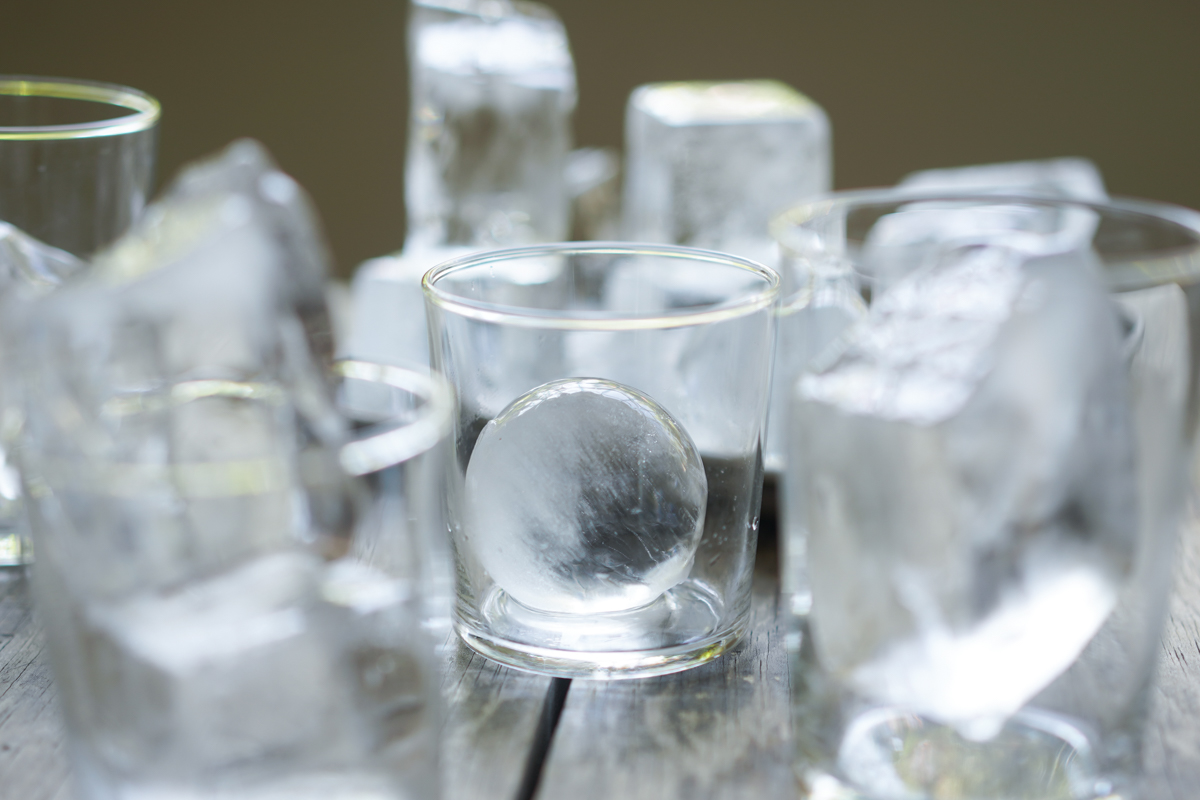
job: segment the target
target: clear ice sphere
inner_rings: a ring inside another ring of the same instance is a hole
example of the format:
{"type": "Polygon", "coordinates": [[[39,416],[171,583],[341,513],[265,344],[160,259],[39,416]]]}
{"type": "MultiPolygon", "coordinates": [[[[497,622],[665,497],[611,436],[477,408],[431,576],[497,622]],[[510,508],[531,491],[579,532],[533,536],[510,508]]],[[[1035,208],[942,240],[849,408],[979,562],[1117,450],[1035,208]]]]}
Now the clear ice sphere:
{"type": "Polygon", "coordinates": [[[569,229],[569,200],[564,172],[571,146],[571,117],[576,100],[575,72],[564,27],[548,8],[532,3],[500,3],[466,3],[461,11],[414,3],[409,35],[411,86],[411,129],[406,170],[406,198],[409,231],[405,246],[425,249],[449,245],[487,246],[563,240],[569,229]]]}
{"type": "Polygon", "coordinates": [[[911,173],[899,182],[898,187],[922,191],[957,191],[999,193],[1033,193],[1049,196],[1099,202],[1108,198],[1100,171],[1091,161],[1081,158],[1060,158],[1043,160],[998,163],[951,168],[925,170],[911,173]]]}
{"type": "Polygon", "coordinates": [[[521,604],[541,611],[569,614],[617,612],[647,605],[687,577],[703,532],[708,487],[700,455],[686,431],[654,400],[630,387],[602,379],[576,378],[549,382],[520,397],[485,426],[476,443],[466,473],[467,536],[472,552],[497,585],[521,604]]]}
{"type": "Polygon", "coordinates": [[[729,252],[773,264],[773,247],[767,226],[771,217],[787,205],[830,188],[831,172],[830,129],[826,115],[818,105],[785,84],[773,81],[687,82],[642,85],[632,93],[626,109],[626,181],[622,212],[624,239],[686,245],[729,252]]]}
{"type": "Polygon", "coordinates": [[[790,466],[789,493],[801,497],[806,519],[814,640],[822,664],[863,694],[954,725],[970,738],[986,738],[1019,708],[1066,670],[1108,617],[1135,558],[1138,522],[1133,435],[1119,320],[1093,261],[1079,251],[1036,257],[1000,246],[974,246],[943,252],[940,262],[910,275],[880,297],[845,348],[821,370],[800,378],[793,413],[793,446],[807,457],[790,466]]]}
{"type": "Polygon", "coordinates": [[[315,558],[297,553],[281,553],[250,561],[228,572],[166,594],[146,593],[116,604],[98,605],[86,610],[90,630],[85,638],[94,721],[105,734],[93,743],[105,753],[105,761],[123,771],[169,777],[195,775],[263,758],[315,765],[347,753],[353,742],[346,715],[345,683],[338,674],[337,653],[311,620],[319,586],[320,564],[315,558]]]}

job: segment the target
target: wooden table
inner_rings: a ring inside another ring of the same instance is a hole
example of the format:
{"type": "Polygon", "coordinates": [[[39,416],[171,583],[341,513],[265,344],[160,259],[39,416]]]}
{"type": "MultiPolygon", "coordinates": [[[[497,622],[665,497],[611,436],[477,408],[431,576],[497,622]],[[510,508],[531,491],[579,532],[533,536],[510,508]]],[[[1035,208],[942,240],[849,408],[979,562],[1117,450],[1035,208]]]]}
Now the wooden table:
{"type": "MultiPolygon", "coordinates": [[[[760,549],[750,636],[740,648],[701,668],[660,678],[607,683],[544,678],[503,668],[456,644],[448,662],[444,687],[450,710],[445,730],[443,765],[447,800],[542,800],[723,799],[785,800],[799,796],[789,764],[790,729],[786,656],[778,627],[774,543],[769,534],[760,549]]],[[[39,625],[31,609],[26,579],[16,575],[0,583],[0,797],[4,800],[66,800],[72,794],[61,727],[39,625]]],[[[1146,751],[1148,782],[1145,798],[1191,800],[1200,796],[1200,525],[1186,530],[1176,563],[1176,588],[1165,633],[1146,751]]]]}

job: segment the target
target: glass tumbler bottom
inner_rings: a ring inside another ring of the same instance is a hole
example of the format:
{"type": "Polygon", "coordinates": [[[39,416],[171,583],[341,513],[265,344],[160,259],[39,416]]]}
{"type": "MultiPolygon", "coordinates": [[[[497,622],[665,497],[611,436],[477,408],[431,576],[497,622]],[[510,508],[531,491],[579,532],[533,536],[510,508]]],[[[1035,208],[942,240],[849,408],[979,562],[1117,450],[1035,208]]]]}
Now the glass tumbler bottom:
{"type": "Polygon", "coordinates": [[[999,798],[1037,798],[1041,800],[1087,800],[1125,797],[1116,791],[1113,776],[1101,773],[1087,735],[1068,718],[1030,708],[1010,719],[996,736],[985,741],[972,741],[956,730],[898,709],[884,707],[865,711],[849,723],[838,748],[837,768],[840,778],[815,770],[803,777],[812,798],[891,800],[979,800],[999,798]]]}
{"type": "Polygon", "coordinates": [[[467,645],[486,657],[513,668],[556,677],[608,680],[639,678],[682,671],[713,660],[739,642],[745,632],[747,613],[736,614],[731,624],[718,595],[700,581],[689,579],[673,588],[648,605],[623,612],[585,615],[558,614],[539,611],[521,604],[494,585],[483,598],[476,619],[470,619],[460,610],[455,622],[456,630],[467,645]]]}

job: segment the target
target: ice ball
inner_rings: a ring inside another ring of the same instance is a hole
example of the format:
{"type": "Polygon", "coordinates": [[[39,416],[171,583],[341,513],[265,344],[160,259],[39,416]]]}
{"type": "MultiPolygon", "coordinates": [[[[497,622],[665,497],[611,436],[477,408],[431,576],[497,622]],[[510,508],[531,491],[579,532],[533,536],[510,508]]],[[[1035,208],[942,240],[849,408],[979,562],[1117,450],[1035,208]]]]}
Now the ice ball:
{"type": "Polygon", "coordinates": [[[545,383],[517,399],[484,427],[474,448],[466,473],[467,534],[473,553],[498,586],[519,603],[540,611],[570,614],[618,612],[647,605],[688,576],[703,529],[708,488],[701,458],[690,436],[660,404],[634,388],[602,379],[575,378],[545,383]]]}

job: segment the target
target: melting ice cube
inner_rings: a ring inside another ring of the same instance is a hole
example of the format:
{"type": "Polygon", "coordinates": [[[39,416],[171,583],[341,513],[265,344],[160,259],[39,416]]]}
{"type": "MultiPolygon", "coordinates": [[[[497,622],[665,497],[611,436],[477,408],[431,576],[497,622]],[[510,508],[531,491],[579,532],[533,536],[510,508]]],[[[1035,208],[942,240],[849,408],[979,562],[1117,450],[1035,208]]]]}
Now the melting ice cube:
{"type": "Polygon", "coordinates": [[[652,399],[630,387],[599,379],[566,379],[543,384],[514,402],[482,430],[471,456],[466,477],[468,534],[473,552],[497,584],[519,602],[542,611],[582,614],[621,611],[649,603],[688,576],[703,529],[708,488],[700,456],[688,434],[652,399]]]}
{"type": "Polygon", "coordinates": [[[490,245],[562,240],[567,232],[569,209],[564,171],[571,143],[571,116],[575,103],[575,74],[565,30],[551,11],[534,3],[481,2],[461,4],[461,12],[428,3],[414,3],[409,43],[412,84],[411,120],[406,185],[409,231],[406,247],[425,249],[450,245],[490,245]]]}
{"type": "Polygon", "coordinates": [[[352,739],[344,709],[345,682],[339,679],[334,652],[312,624],[311,615],[317,596],[319,563],[301,554],[278,554],[251,561],[211,580],[194,582],[176,593],[145,593],[116,604],[101,604],[89,609],[88,678],[94,718],[106,733],[95,742],[111,765],[137,773],[153,772],[163,776],[204,775],[206,771],[268,756],[300,765],[346,754],[352,739]]]}
{"type": "Polygon", "coordinates": [[[32,397],[25,410],[31,468],[55,496],[56,523],[45,527],[85,596],[113,597],[137,587],[173,585],[285,546],[315,527],[296,468],[298,454],[319,442],[335,446],[344,432],[325,367],[333,352],[325,295],[325,254],[313,216],[298,185],[277,170],[259,144],[243,140],[209,161],[189,167],[121,240],[95,257],[93,268],[40,301],[28,324],[20,358],[32,397]]]}
{"type": "Polygon", "coordinates": [[[820,371],[801,378],[793,415],[794,444],[807,457],[791,471],[789,491],[802,498],[807,518],[814,640],[823,664],[864,694],[958,726],[967,735],[982,739],[1066,669],[1107,618],[1133,560],[1138,523],[1133,438],[1117,315],[1090,259],[1079,250],[1038,257],[992,243],[941,251],[938,262],[910,275],[879,298],[847,347],[820,371]]]}
{"type": "Polygon", "coordinates": [[[1032,193],[1090,201],[1102,201],[1108,198],[1100,172],[1092,162],[1081,158],[1061,158],[1035,161],[1008,162],[953,168],[924,170],[907,175],[898,185],[903,188],[925,191],[945,191],[1003,193],[1032,193]]]}
{"type": "Polygon", "coordinates": [[[774,81],[698,82],[651,84],[637,88],[629,99],[626,115],[627,173],[623,211],[625,239],[687,245],[724,251],[771,263],[773,250],[768,230],[769,218],[788,204],[830,188],[831,162],[828,120],[820,107],[790,87],[774,81]]]}

